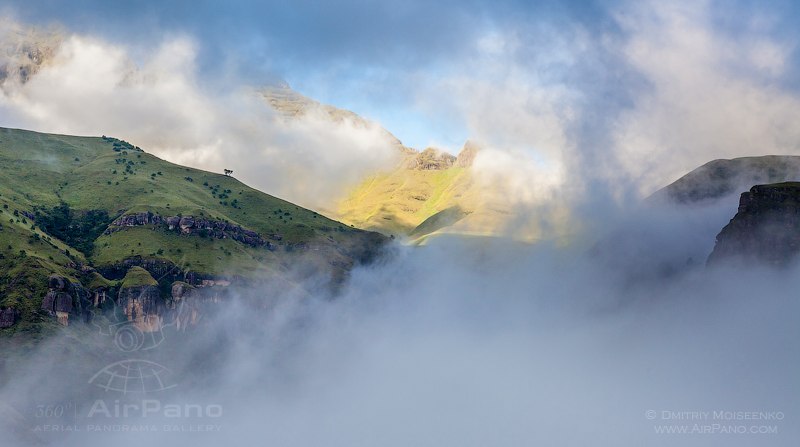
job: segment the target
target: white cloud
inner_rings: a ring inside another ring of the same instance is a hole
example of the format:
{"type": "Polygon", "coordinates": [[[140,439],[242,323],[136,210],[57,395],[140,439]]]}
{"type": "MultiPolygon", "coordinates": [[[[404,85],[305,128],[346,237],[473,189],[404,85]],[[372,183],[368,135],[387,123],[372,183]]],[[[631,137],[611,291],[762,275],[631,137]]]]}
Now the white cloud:
{"type": "Polygon", "coordinates": [[[167,160],[217,172],[229,167],[243,181],[266,192],[313,208],[327,205],[363,176],[393,162],[395,151],[377,126],[358,125],[348,120],[336,123],[319,114],[310,113],[302,119],[289,122],[274,114],[255,89],[232,84],[224,91],[214,91],[201,78],[195,63],[197,50],[195,42],[184,35],[164,40],[139,66],[132,61],[130,48],[80,34],[72,34],[65,37],[53,58],[25,83],[10,77],[0,89],[0,113],[6,126],[24,127],[47,132],[88,135],[106,134],[126,139],[167,160]]]}
{"type": "Polygon", "coordinates": [[[648,91],[636,95],[633,107],[621,115],[615,133],[616,155],[626,175],[637,178],[642,193],[647,193],[711,159],[770,154],[797,154],[800,149],[800,124],[795,118],[800,111],[800,96],[780,87],[780,77],[784,72],[792,44],[770,34],[762,18],[754,17],[761,25],[748,27],[736,38],[714,29],[712,22],[714,12],[707,2],[670,3],[651,2],[634,8],[632,13],[618,16],[618,21],[631,36],[620,52],[626,60],[649,84],[648,91]]]}

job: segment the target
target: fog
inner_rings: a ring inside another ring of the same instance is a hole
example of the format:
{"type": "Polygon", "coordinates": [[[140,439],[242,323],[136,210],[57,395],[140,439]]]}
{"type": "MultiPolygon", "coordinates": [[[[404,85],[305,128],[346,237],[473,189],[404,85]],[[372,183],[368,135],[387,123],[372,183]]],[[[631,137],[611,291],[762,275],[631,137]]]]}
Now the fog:
{"type": "Polygon", "coordinates": [[[92,328],[74,328],[20,360],[6,360],[7,377],[0,393],[6,413],[15,408],[4,438],[14,445],[139,445],[144,442],[177,445],[216,445],[220,443],[300,446],[583,445],[797,445],[800,327],[796,324],[798,269],[772,270],[755,266],[706,268],[704,261],[717,230],[731,214],[731,202],[716,207],[679,210],[649,206],[608,217],[614,226],[591,243],[521,245],[505,239],[443,237],[424,247],[395,246],[381,262],[354,270],[344,289],[334,296],[309,284],[310,298],[274,288],[240,291],[242,297],[218,304],[206,323],[181,333],[165,327],[163,344],[140,352],[118,352],[92,328]],[[92,376],[107,364],[124,359],[149,360],[171,371],[161,379],[170,387],[143,393],[102,390],[92,376]],[[37,406],[68,405],[78,418],[37,416],[37,406]],[[117,414],[115,403],[149,406],[146,413],[117,414]],[[685,425],[701,434],[665,434],[656,431],[685,425]],[[45,424],[79,427],[76,433],[53,433],[45,424]],[[187,405],[201,405],[203,414],[197,417],[187,405]],[[189,432],[196,426],[210,427],[210,432],[189,432]],[[676,419],[696,411],[699,419],[676,419]],[[120,432],[146,428],[155,432],[120,432]],[[87,346],[68,339],[78,336],[87,346]]]}
{"type": "Polygon", "coordinates": [[[11,72],[7,78],[0,77],[0,117],[4,126],[75,135],[107,135],[125,139],[168,161],[216,172],[231,168],[237,177],[261,190],[308,207],[329,206],[370,173],[395,165],[399,153],[377,124],[355,122],[347,117],[335,123],[323,112],[311,110],[302,118],[289,120],[272,110],[260,90],[275,83],[273,79],[261,79],[258,83],[247,84],[233,72],[212,79],[202,76],[197,66],[199,49],[196,40],[190,35],[170,34],[157,42],[144,45],[116,43],[104,38],[54,27],[37,27],[0,16],[0,67],[11,72]],[[13,71],[27,63],[20,48],[41,49],[43,63],[25,79],[13,71]]]}

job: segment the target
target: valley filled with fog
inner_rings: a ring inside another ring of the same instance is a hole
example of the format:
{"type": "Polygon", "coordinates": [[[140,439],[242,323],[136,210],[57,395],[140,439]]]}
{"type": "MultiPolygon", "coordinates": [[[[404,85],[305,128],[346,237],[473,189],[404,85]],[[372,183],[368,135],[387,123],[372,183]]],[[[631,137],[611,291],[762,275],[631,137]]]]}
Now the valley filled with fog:
{"type": "MultiPolygon", "coordinates": [[[[245,300],[219,304],[219,311],[197,328],[181,333],[165,327],[163,344],[149,351],[101,355],[76,346],[68,357],[58,351],[69,348],[70,340],[53,341],[12,369],[18,373],[2,387],[3,402],[44,405],[72,403],[77,407],[77,433],[34,432],[34,438],[52,445],[137,445],[144,442],[213,446],[225,442],[271,445],[673,445],[791,445],[797,437],[796,378],[798,374],[797,267],[782,270],[729,266],[706,268],[702,255],[713,247],[713,234],[730,212],[730,200],[717,210],[653,210],[628,214],[601,244],[590,246],[519,245],[503,239],[442,238],[422,247],[397,246],[381,263],[356,269],[336,298],[321,290],[300,300],[281,290],[242,291],[268,298],[271,306],[254,310],[245,300]],[[117,358],[143,358],[169,368],[174,388],[142,394],[109,391],[75,395],[75,390],[90,389],[91,372],[117,358]],[[657,433],[660,426],[716,426],[715,432],[687,434],[657,433]],[[137,404],[152,399],[146,412],[135,409],[122,417],[112,404],[137,404]],[[763,427],[779,427],[775,433],[726,433],[718,430],[763,427]],[[780,419],[742,421],[742,412],[780,419]],[[708,412],[706,419],[678,419],[688,412],[708,412]],[[190,415],[162,411],[169,404],[176,404],[190,415]],[[184,405],[203,405],[200,417],[184,405]],[[211,432],[189,432],[203,426],[211,432]],[[108,403],[98,410],[95,399],[108,403]],[[132,433],[149,428],[155,433],[132,433]]],[[[42,425],[55,420],[31,417],[25,423],[42,425]]],[[[55,419],[69,426],[72,418],[55,419]]]]}

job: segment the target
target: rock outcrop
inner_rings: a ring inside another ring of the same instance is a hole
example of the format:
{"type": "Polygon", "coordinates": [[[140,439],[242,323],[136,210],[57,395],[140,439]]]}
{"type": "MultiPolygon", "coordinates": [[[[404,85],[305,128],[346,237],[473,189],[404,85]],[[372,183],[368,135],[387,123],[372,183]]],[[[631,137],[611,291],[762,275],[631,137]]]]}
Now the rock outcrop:
{"type": "Polygon", "coordinates": [[[276,248],[275,244],[268,241],[256,232],[225,221],[193,216],[175,216],[165,217],[149,212],[144,212],[124,215],[118,218],[106,229],[105,234],[110,234],[121,230],[126,227],[132,227],[149,225],[166,227],[169,231],[177,231],[185,235],[192,235],[222,239],[228,238],[252,247],[265,247],[271,250],[276,248]]]}
{"type": "Polygon", "coordinates": [[[83,286],[78,283],[73,283],[63,276],[57,275],[51,275],[48,279],[48,291],[43,300],[41,308],[46,311],[51,315],[56,317],[59,323],[65,326],[69,325],[69,315],[80,315],[90,300],[90,294],[83,286]]]}
{"type": "Polygon", "coordinates": [[[465,142],[462,150],[458,155],[455,162],[455,166],[465,168],[471,167],[473,164],[478,152],[479,152],[480,148],[477,144],[469,140],[465,142]]]}
{"type": "Polygon", "coordinates": [[[185,330],[189,327],[197,325],[204,315],[211,311],[210,306],[220,302],[227,291],[226,285],[214,285],[203,287],[195,287],[186,283],[180,282],[176,282],[172,284],[171,293],[174,309],[174,320],[177,330],[185,330]]]}
{"type": "Polygon", "coordinates": [[[429,147],[412,158],[409,159],[406,168],[414,170],[444,170],[453,166],[456,161],[456,157],[448,153],[439,150],[435,148],[429,147]]]}
{"type": "Polygon", "coordinates": [[[741,194],[738,212],[726,227],[717,235],[715,248],[707,260],[709,265],[729,261],[757,262],[775,266],[784,266],[794,260],[800,251],[800,183],[792,182],[753,186],[750,191],[741,194]]]}
{"type": "Polygon", "coordinates": [[[64,325],[68,325],[69,315],[73,309],[73,301],[72,296],[68,293],[69,282],[66,278],[52,274],[48,279],[48,291],[42,303],[42,309],[47,311],[50,315],[55,316],[60,324],[64,325]]]}
{"type": "Polygon", "coordinates": [[[261,92],[267,102],[275,111],[288,120],[296,120],[306,118],[310,115],[340,124],[346,122],[355,127],[365,129],[378,128],[385,139],[386,143],[394,147],[401,153],[406,154],[415,152],[404,146],[401,141],[387,130],[351,111],[337,108],[326,104],[322,104],[291,89],[289,85],[285,83],[265,88],[261,92]]]}
{"type": "Polygon", "coordinates": [[[165,309],[165,302],[159,293],[158,284],[147,271],[140,267],[134,267],[129,270],[121,285],[117,301],[117,305],[133,325],[142,332],[152,332],[159,331],[163,326],[163,316],[165,309]]]}
{"type": "Polygon", "coordinates": [[[202,280],[207,279],[205,275],[201,275],[191,271],[186,271],[182,269],[177,265],[167,260],[144,258],[140,256],[134,256],[117,263],[100,267],[98,270],[105,277],[114,280],[119,280],[123,278],[132,267],[141,267],[146,270],[154,277],[170,281],[185,281],[191,284],[199,284],[202,280]]]}

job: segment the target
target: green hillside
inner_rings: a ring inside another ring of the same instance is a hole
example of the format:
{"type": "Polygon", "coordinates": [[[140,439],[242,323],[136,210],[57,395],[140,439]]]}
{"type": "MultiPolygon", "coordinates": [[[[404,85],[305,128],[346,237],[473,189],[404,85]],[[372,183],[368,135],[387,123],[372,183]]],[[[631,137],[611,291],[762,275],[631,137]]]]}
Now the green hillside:
{"type": "Polygon", "coordinates": [[[126,142],[108,137],[76,137],[0,128],[0,309],[12,308],[21,312],[23,325],[36,320],[35,314],[47,289],[47,275],[58,274],[86,287],[120,279],[131,265],[170,265],[197,278],[232,277],[246,280],[278,276],[289,269],[297,258],[309,259],[340,277],[355,262],[367,259],[386,238],[377,234],[354,229],[309,210],[250,188],[232,177],[176,165],[160,159],[126,142]],[[138,214],[155,221],[130,225],[113,225],[119,217],[133,218],[138,214]],[[175,221],[184,218],[199,222],[191,229],[166,224],[168,217],[175,221]]]}
{"type": "Polygon", "coordinates": [[[382,232],[386,234],[403,235],[409,234],[425,220],[439,212],[473,197],[467,194],[472,183],[468,170],[459,166],[441,170],[421,170],[411,169],[401,166],[393,171],[374,175],[363,182],[349,194],[347,198],[340,203],[336,212],[336,217],[357,227],[382,232]]]}

